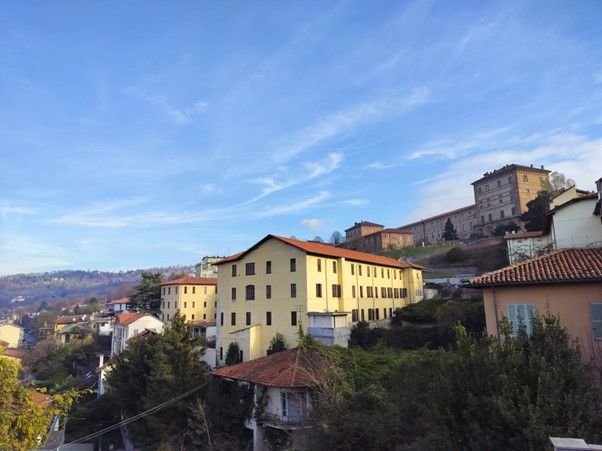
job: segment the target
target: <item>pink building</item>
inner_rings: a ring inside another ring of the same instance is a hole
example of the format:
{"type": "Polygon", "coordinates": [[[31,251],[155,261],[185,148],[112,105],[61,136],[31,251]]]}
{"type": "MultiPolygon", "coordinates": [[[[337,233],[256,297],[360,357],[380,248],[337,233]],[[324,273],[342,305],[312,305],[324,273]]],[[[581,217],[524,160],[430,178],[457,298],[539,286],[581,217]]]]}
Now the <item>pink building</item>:
{"type": "Polygon", "coordinates": [[[529,334],[531,327],[531,319],[534,313],[551,313],[558,316],[571,335],[580,342],[584,359],[602,371],[602,248],[567,248],[517,263],[493,272],[487,273],[471,280],[471,287],[482,288],[486,315],[487,333],[500,337],[500,322],[504,316],[511,321],[513,332],[517,331],[520,323],[524,324],[529,334]]]}

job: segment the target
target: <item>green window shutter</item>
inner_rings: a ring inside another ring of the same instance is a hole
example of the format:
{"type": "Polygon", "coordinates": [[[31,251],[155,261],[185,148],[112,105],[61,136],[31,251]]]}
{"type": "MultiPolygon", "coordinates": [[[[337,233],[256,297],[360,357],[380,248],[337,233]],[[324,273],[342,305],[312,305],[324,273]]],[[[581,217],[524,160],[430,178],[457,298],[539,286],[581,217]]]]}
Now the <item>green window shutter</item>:
{"type": "Polygon", "coordinates": [[[535,308],[534,304],[525,304],[525,321],[526,331],[529,336],[532,334],[532,322],[535,315],[535,308]]]}
{"type": "Polygon", "coordinates": [[[590,308],[592,324],[593,334],[593,338],[598,340],[602,340],[602,303],[590,303],[590,308]]]}

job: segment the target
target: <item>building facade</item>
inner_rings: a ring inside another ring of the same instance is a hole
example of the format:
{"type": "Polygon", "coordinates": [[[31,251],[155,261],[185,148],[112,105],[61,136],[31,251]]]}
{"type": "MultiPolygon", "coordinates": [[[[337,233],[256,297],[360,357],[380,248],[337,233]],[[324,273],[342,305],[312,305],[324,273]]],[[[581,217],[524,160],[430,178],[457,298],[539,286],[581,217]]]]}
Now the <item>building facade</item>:
{"type": "Polygon", "coordinates": [[[485,173],[483,177],[472,183],[473,186],[477,219],[474,228],[477,233],[489,236],[497,226],[506,224],[512,221],[522,226],[519,216],[528,210],[527,203],[536,198],[539,192],[544,189],[549,181],[549,171],[542,166],[538,168],[514,164],[510,164],[490,172],[485,173]]]}
{"type": "Polygon", "coordinates": [[[459,239],[464,240],[469,239],[474,230],[474,226],[476,223],[476,206],[470,205],[419,221],[399,227],[399,230],[411,233],[413,237],[414,244],[419,245],[423,243],[434,243],[442,241],[445,224],[449,218],[456,229],[459,239]]]}
{"type": "Polygon", "coordinates": [[[579,341],[584,360],[594,364],[597,368],[602,368],[602,248],[580,248],[576,249],[562,249],[543,256],[532,258],[481,276],[471,280],[471,286],[483,289],[483,293],[487,330],[490,335],[501,337],[500,322],[505,317],[509,319],[514,335],[522,323],[528,334],[531,330],[531,319],[535,313],[545,314],[549,313],[558,316],[571,337],[579,341]]]}
{"type": "Polygon", "coordinates": [[[296,343],[298,328],[308,331],[309,318],[313,312],[345,312],[352,323],[361,320],[369,321],[388,318],[396,308],[421,300],[423,295],[422,268],[405,262],[319,243],[302,241],[273,235],[269,235],[247,250],[219,262],[218,283],[219,288],[217,320],[218,332],[217,340],[218,362],[223,364],[228,346],[234,342],[238,343],[244,361],[265,356],[271,340],[277,332],[281,333],[292,346],[296,343]]]}
{"type": "Polygon", "coordinates": [[[126,349],[128,340],[146,331],[157,333],[162,333],[164,326],[163,322],[149,313],[141,313],[124,312],[119,315],[114,326],[111,350],[111,357],[115,357],[126,349]]]}
{"type": "Polygon", "coordinates": [[[397,229],[386,229],[381,225],[364,221],[356,223],[350,228],[346,230],[346,241],[339,246],[349,249],[363,252],[376,253],[391,249],[410,247],[414,245],[414,240],[411,232],[397,229]]]}
{"type": "Polygon", "coordinates": [[[6,342],[10,348],[16,348],[20,347],[23,343],[24,337],[24,332],[23,328],[15,324],[11,323],[2,323],[0,326],[0,340],[6,342]]]}
{"type": "Polygon", "coordinates": [[[161,283],[161,320],[168,322],[178,313],[183,317],[185,321],[215,321],[216,317],[217,287],[217,278],[207,278],[185,277],[161,283]]]}
{"type": "Polygon", "coordinates": [[[217,273],[218,268],[215,264],[226,257],[214,256],[206,256],[202,258],[201,262],[195,265],[195,277],[202,278],[217,278],[217,273]]]}

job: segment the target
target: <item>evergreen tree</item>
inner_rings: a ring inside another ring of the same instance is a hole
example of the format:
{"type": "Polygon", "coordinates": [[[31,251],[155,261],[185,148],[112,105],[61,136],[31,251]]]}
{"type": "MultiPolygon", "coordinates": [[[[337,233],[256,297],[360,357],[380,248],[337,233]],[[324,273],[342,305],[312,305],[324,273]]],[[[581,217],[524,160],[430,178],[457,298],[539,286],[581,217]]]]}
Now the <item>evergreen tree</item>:
{"type": "Polygon", "coordinates": [[[442,236],[443,239],[447,241],[451,241],[458,240],[458,235],[456,230],[450,218],[448,218],[445,224],[444,229],[442,236]]]}
{"type": "Polygon", "coordinates": [[[520,220],[524,222],[527,231],[539,231],[544,229],[546,222],[546,214],[549,210],[550,197],[550,193],[546,191],[541,191],[536,198],[528,202],[527,205],[528,210],[520,216],[520,220]]]}
{"type": "Polygon", "coordinates": [[[141,283],[136,287],[135,292],[130,298],[130,307],[155,311],[159,310],[161,295],[161,289],[160,284],[163,280],[163,275],[160,273],[145,273],[147,272],[141,274],[141,283]]]}
{"type": "Polygon", "coordinates": [[[276,333],[272,339],[270,343],[269,347],[267,351],[267,355],[279,352],[288,349],[288,344],[284,336],[280,333],[276,333]]]}
{"type": "Polygon", "coordinates": [[[237,342],[232,342],[228,347],[226,355],[225,362],[226,366],[228,366],[236,364],[241,362],[240,357],[240,348],[237,342]]]}

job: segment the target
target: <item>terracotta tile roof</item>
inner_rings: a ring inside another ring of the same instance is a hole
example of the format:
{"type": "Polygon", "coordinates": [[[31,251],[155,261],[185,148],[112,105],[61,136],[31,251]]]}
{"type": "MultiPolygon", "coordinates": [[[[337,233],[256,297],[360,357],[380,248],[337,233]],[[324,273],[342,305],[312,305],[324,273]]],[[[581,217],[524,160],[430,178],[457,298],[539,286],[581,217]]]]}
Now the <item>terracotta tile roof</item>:
{"type": "Polygon", "coordinates": [[[4,352],[3,356],[4,355],[8,357],[12,357],[17,359],[21,359],[26,353],[27,352],[23,349],[11,348],[7,348],[4,352]]]}
{"type": "Polygon", "coordinates": [[[217,285],[217,278],[208,278],[186,277],[180,278],[164,282],[159,285],[165,286],[170,285],[217,285]]]}
{"type": "Polygon", "coordinates": [[[378,227],[384,227],[384,225],[368,221],[360,221],[362,222],[357,222],[351,227],[345,230],[346,232],[353,229],[361,226],[378,227]]]}
{"type": "Polygon", "coordinates": [[[126,326],[134,322],[143,317],[148,316],[154,316],[149,313],[139,312],[122,312],[117,319],[116,324],[126,326]]]}
{"type": "Polygon", "coordinates": [[[39,392],[33,389],[27,389],[28,394],[29,394],[34,402],[40,406],[44,408],[45,408],[50,405],[51,401],[52,403],[53,398],[52,396],[44,393],[39,392]]]}
{"type": "Polygon", "coordinates": [[[266,241],[270,239],[276,239],[311,254],[339,258],[343,258],[358,262],[367,263],[400,268],[407,268],[424,269],[423,267],[408,262],[395,260],[390,258],[357,251],[350,250],[330,245],[314,242],[303,241],[270,234],[250,248],[243,252],[238,253],[217,262],[218,265],[229,262],[236,261],[242,258],[251,251],[258,247],[266,241]]]}
{"type": "Polygon", "coordinates": [[[88,315],[61,315],[63,316],[58,316],[55,321],[55,324],[67,324],[79,322],[86,322],[86,320],[90,318],[89,317],[88,315]]]}
{"type": "Polygon", "coordinates": [[[122,298],[108,302],[107,304],[120,305],[129,303],[129,297],[124,297],[122,298]]]}
{"type": "Polygon", "coordinates": [[[298,349],[292,349],[283,351],[264,357],[214,370],[211,374],[218,377],[254,383],[270,387],[289,388],[301,388],[312,387],[324,383],[326,379],[326,374],[324,370],[324,365],[320,365],[320,358],[315,354],[304,352],[298,349]]]}
{"type": "Polygon", "coordinates": [[[504,236],[504,239],[509,240],[520,239],[536,237],[543,236],[545,232],[541,231],[523,231],[525,232],[514,233],[510,233],[504,236]]]}
{"type": "Polygon", "coordinates": [[[470,285],[475,286],[500,286],[525,285],[556,283],[565,283],[602,281],[602,248],[572,248],[558,250],[543,256],[532,258],[489,273],[484,274],[471,280],[470,285]]]}
{"type": "Polygon", "coordinates": [[[5,348],[9,346],[9,343],[3,340],[0,340],[0,346],[4,347],[5,348]]]}

